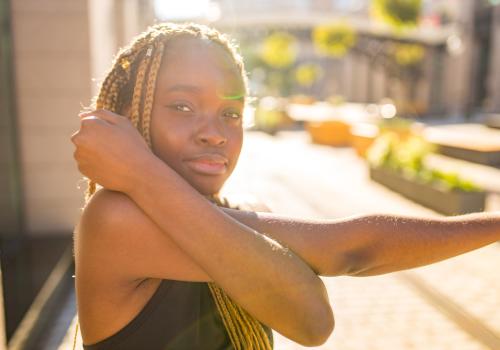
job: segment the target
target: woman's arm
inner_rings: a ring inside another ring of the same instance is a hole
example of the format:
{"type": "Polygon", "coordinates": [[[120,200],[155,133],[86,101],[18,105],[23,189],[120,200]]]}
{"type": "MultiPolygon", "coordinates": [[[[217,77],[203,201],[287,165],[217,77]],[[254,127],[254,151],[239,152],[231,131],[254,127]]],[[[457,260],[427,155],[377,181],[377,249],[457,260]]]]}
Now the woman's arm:
{"type": "Polygon", "coordinates": [[[422,266],[446,259],[481,247],[500,240],[500,213],[481,213],[442,218],[421,218],[387,215],[368,215],[335,220],[309,220],[290,218],[269,213],[257,213],[223,209],[229,215],[246,225],[266,234],[287,246],[298,254],[319,274],[327,276],[345,275],[360,276],[377,275],[422,266]]]}
{"type": "Polygon", "coordinates": [[[152,160],[146,171],[140,172],[127,194],[164,232],[168,232],[174,242],[191,257],[237,302],[260,320],[284,335],[306,345],[318,345],[327,339],[333,328],[333,318],[325,288],[322,282],[310,268],[292,251],[263,234],[235,220],[200,195],[161,160],[152,160]]]}
{"type": "Polygon", "coordinates": [[[294,253],[268,237],[235,220],[204,198],[173,170],[147,150],[136,131],[125,118],[102,111],[94,113],[107,121],[96,118],[91,118],[83,121],[81,131],[72,138],[77,147],[75,154],[81,172],[108,188],[123,192],[131,198],[162,231],[166,234],[239,304],[258,319],[289,338],[305,345],[318,345],[327,339],[333,328],[333,316],[324,285],[312,270],[294,253]]]}

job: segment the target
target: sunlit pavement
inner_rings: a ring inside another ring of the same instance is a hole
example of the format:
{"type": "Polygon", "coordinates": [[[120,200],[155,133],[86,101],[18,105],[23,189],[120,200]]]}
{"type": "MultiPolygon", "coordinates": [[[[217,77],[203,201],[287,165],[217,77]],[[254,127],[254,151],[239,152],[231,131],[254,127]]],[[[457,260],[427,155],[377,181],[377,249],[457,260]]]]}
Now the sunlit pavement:
{"type": "MultiPolygon", "coordinates": [[[[316,349],[361,350],[440,349],[466,350],[481,349],[500,349],[500,244],[494,244],[482,249],[430,266],[405,272],[373,277],[340,277],[324,279],[335,312],[336,326],[334,333],[325,344],[316,349]]],[[[351,148],[335,148],[310,144],[307,134],[300,132],[285,132],[273,137],[257,132],[248,132],[246,138],[239,165],[223,191],[229,195],[245,197],[249,193],[264,202],[274,211],[281,214],[320,218],[334,218],[364,213],[381,212],[423,216],[438,215],[368,180],[366,164],[357,157],[351,148]]],[[[442,160],[466,169],[468,176],[476,177],[490,190],[500,192],[500,170],[456,162],[450,159],[442,160]]],[[[275,350],[304,348],[275,333],[275,350]]],[[[500,210],[499,194],[489,196],[486,210],[500,210]]],[[[71,349],[74,332],[73,324],[59,349],[71,349]]]]}
{"type": "MultiPolygon", "coordinates": [[[[494,244],[482,249],[433,265],[403,273],[390,274],[377,277],[341,277],[324,279],[336,316],[336,328],[329,340],[318,349],[360,350],[433,349],[500,349],[500,244],[494,244]]],[[[258,132],[247,133],[240,164],[224,190],[228,193],[251,193],[266,203],[277,213],[324,218],[333,218],[364,213],[381,212],[423,216],[436,214],[369,180],[365,163],[357,157],[352,148],[335,148],[310,144],[307,134],[300,132],[279,133],[275,138],[258,132]]],[[[473,177],[490,190],[500,192],[500,170],[437,156],[448,168],[455,167],[473,177]]],[[[275,333],[276,349],[302,349],[302,347],[275,333]]],[[[486,210],[500,210],[498,194],[489,196],[486,210]]]]}

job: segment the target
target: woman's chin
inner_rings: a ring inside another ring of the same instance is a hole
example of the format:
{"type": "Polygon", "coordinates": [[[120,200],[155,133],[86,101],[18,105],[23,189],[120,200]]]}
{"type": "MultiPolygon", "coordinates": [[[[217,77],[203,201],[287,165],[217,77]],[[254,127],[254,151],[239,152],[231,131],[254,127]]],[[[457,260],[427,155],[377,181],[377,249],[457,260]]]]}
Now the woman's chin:
{"type": "Polygon", "coordinates": [[[185,181],[193,187],[196,191],[205,196],[210,196],[218,193],[224,184],[227,179],[228,174],[216,175],[209,175],[196,173],[187,169],[181,168],[181,171],[174,169],[185,181]]]}
{"type": "Polygon", "coordinates": [[[191,185],[201,194],[205,196],[209,196],[213,195],[218,194],[221,188],[222,188],[223,182],[219,181],[210,181],[206,180],[208,181],[202,181],[190,182],[191,185]]]}

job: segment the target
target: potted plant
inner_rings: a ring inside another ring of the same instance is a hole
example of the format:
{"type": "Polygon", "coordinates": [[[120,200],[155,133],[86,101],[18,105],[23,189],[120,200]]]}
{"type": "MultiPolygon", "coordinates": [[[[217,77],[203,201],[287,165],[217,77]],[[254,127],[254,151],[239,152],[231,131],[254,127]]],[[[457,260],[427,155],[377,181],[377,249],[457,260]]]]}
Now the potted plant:
{"type": "Polygon", "coordinates": [[[344,146],[349,145],[350,141],[350,126],[348,123],[341,120],[333,120],[317,121],[310,121],[305,124],[306,128],[310,135],[312,142],[314,143],[333,146],[344,146]]]}
{"type": "Polygon", "coordinates": [[[458,215],[473,212],[483,211],[485,204],[485,192],[472,182],[462,179],[458,174],[430,168],[425,164],[425,158],[433,149],[431,145],[419,137],[413,136],[403,142],[395,133],[385,133],[376,140],[368,152],[368,159],[370,167],[370,178],[403,195],[421,204],[446,215],[458,215]]]}
{"type": "Polygon", "coordinates": [[[295,122],[290,119],[286,113],[285,108],[287,103],[284,98],[278,98],[270,96],[267,96],[260,99],[256,108],[254,116],[255,127],[259,130],[266,132],[272,135],[281,129],[291,125],[295,122]]]}
{"type": "Polygon", "coordinates": [[[379,133],[379,128],[377,125],[368,123],[355,123],[351,128],[351,145],[355,150],[359,157],[365,158],[368,150],[371,146],[377,137],[379,133]]]}

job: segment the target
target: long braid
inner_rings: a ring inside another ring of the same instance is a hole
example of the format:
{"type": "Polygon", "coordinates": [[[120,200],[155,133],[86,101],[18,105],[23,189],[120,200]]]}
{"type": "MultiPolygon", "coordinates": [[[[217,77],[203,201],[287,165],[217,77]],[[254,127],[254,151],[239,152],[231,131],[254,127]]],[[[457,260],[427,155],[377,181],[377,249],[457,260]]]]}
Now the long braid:
{"type": "MultiPolygon", "coordinates": [[[[112,69],[108,74],[106,78],[103,82],[101,86],[100,91],[96,100],[95,107],[97,109],[106,109],[112,111],[116,111],[118,107],[119,103],[119,94],[122,87],[127,81],[127,77],[120,76],[118,72],[118,68],[115,64],[112,69]]],[[[88,180],[87,192],[85,193],[86,199],[87,202],[95,192],[97,188],[97,184],[92,180],[88,180]]]]}
{"type": "Polygon", "coordinates": [[[139,124],[140,116],[140,109],[141,101],[143,93],[143,86],[149,62],[149,57],[144,57],[140,63],[137,71],[135,87],[134,88],[131,105],[130,115],[129,117],[134,127],[138,128],[139,124]]]}
{"type": "MultiPolygon", "coordinates": [[[[151,148],[150,129],[150,124],[156,86],[156,81],[165,49],[169,41],[184,37],[206,40],[216,44],[229,53],[238,69],[246,90],[247,86],[247,79],[241,56],[237,52],[234,44],[217,31],[204,26],[193,24],[178,25],[165,23],[153,26],[136,38],[131,45],[121,50],[114,61],[111,69],[102,83],[95,104],[95,109],[105,109],[120,114],[126,114],[133,124],[143,136],[147,143],[151,148]]],[[[254,318],[238,305],[218,286],[214,283],[207,284],[231,342],[235,350],[272,350],[272,345],[261,323],[254,318]]],[[[89,179],[86,195],[87,202],[95,192],[97,184],[89,179]]],[[[228,207],[228,203],[214,194],[208,198],[220,206],[228,207]]]]}
{"type": "MultiPolygon", "coordinates": [[[[237,350],[241,349],[244,350],[250,349],[257,350],[272,350],[272,345],[261,323],[258,321],[231,299],[224,291],[224,290],[214,283],[208,283],[209,288],[225,327],[228,333],[233,346],[237,350]]],[[[228,201],[216,195],[208,198],[213,202],[219,206],[224,207],[230,207],[228,201]]]]}
{"type": "MultiPolygon", "coordinates": [[[[133,45],[122,52],[116,59],[106,77],[102,83],[94,107],[96,109],[105,109],[116,113],[120,113],[125,102],[122,95],[124,87],[129,83],[131,75],[132,62],[138,59],[139,54],[143,49],[144,45],[141,40],[138,45],[133,45]]],[[[139,96],[133,99],[131,106],[131,110],[138,111],[140,107],[144,74],[141,74],[141,69],[139,69],[136,74],[134,93],[138,92],[139,96]]],[[[86,202],[88,202],[97,189],[97,184],[89,178],[87,188],[85,195],[86,202]]],[[[138,125],[139,116],[138,113],[136,118],[129,117],[136,128],[138,125]]],[[[140,60],[139,67],[143,66],[147,69],[147,60],[140,60]]]]}
{"type": "Polygon", "coordinates": [[[141,128],[142,134],[150,148],[152,147],[150,133],[150,124],[152,108],[153,108],[154,96],[156,85],[156,81],[161,64],[164,51],[164,44],[161,42],[159,42],[155,50],[154,56],[151,63],[148,74],[148,78],[146,84],[146,88],[143,105],[143,110],[141,118],[142,123],[141,128]]]}

